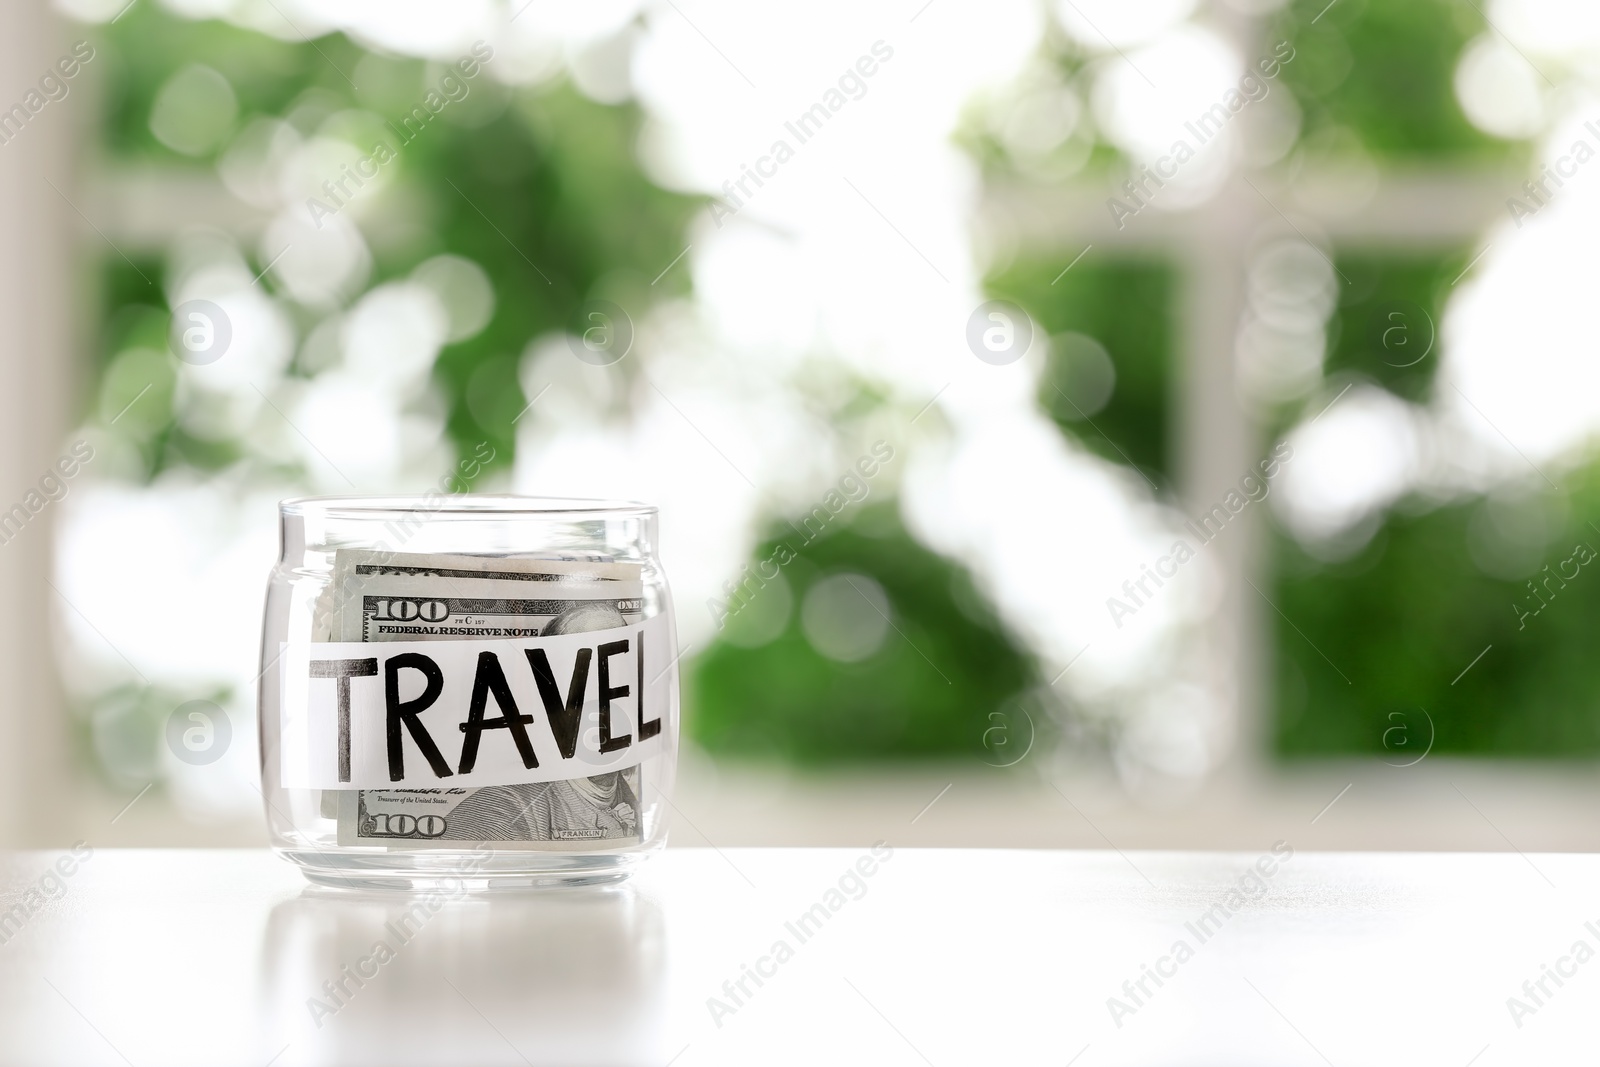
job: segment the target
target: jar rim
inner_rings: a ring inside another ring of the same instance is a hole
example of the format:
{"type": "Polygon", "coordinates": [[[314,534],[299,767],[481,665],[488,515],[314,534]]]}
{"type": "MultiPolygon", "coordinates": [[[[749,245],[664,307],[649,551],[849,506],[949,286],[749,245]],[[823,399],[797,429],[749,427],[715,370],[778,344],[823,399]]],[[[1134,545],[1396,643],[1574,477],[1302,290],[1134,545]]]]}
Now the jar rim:
{"type": "Polygon", "coordinates": [[[434,515],[482,518],[486,516],[524,516],[551,519],[570,517],[589,520],[603,519],[650,518],[658,514],[656,506],[633,500],[552,497],[512,494],[458,494],[429,493],[408,495],[347,495],[294,497],[280,501],[280,511],[283,516],[316,514],[349,518],[373,517],[384,513],[425,511],[434,515]]]}

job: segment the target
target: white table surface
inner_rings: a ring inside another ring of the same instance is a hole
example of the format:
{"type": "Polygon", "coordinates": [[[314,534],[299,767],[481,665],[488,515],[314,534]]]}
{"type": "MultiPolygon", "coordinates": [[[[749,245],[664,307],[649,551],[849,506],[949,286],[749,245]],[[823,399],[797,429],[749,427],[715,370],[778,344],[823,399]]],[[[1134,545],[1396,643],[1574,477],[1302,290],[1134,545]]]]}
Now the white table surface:
{"type": "Polygon", "coordinates": [[[48,901],[29,896],[58,854],[17,852],[0,858],[3,907],[39,904],[0,948],[0,1063],[11,1064],[633,1064],[1015,1064],[1446,1065],[1596,1063],[1600,959],[1561,962],[1580,940],[1600,952],[1600,857],[1588,855],[1294,853],[1202,944],[1190,928],[1259,861],[1256,854],[897,850],[866,879],[860,899],[827,896],[866,850],[668,850],[625,887],[445,902],[404,941],[384,927],[414,902],[399,896],[346,895],[308,888],[294,869],[264,851],[95,851],[48,901]],[[338,1009],[315,1020],[309,1002],[346,965],[356,968],[381,936],[399,947],[338,1009]],[[1106,1002],[1183,940],[1195,951],[1157,988],[1117,1025],[1106,1002]],[[707,1001],[783,941],[794,951],[731,1013],[714,1022],[707,1001]],[[1547,964],[1575,972],[1517,1024],[1506,1003],[1547,964]],[[804,944],[785,926],[816,903],[840,905],[804,944]]]}

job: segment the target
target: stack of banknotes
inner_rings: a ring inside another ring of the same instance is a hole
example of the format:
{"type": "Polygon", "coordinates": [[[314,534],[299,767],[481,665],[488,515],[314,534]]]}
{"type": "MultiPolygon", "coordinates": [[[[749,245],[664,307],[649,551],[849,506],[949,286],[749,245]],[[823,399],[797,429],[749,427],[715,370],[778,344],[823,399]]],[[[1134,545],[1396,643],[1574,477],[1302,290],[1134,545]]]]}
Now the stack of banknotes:
{"type": "MultiPolygon", "coordinates": [[[[653,611],[643,592],[640,565],[595,558],[533,558],[337,550],[333,580],[318,603],[315,627],[317,640],[351,642],[528,638],[631,626],[653,611]],[[448,605],[447,626],[414,616],[416,604],[442,600],[448,605]]],[[[621,848],[641,840],[641,788],[639,764],[604,773],[561,781],[465,788],[324,790],[321,802],[322,815],[338,820],[338,843],[437,848],[492,842],[498,847],[569,851],[621,848]]],[[[586,714],[584,729],[597,728],[586,714]]]]}

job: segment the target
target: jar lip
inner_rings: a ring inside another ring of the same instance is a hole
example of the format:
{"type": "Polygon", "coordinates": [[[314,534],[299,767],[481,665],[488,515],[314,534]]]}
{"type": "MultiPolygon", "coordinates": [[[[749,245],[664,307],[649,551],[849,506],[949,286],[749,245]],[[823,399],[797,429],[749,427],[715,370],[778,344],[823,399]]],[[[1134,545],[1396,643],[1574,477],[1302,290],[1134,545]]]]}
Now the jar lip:
{"type": "Polygon", "coordinates": [[[431,493],[410,495],[352,495],[295,497],[280,501],[280,511],[284,516],[315,514],[352,518],[374,517],[385,513],[422,511],[435,515],[481,518],[495,516],[525,516],[551,519],[565,517],[590,520],[597,519],[651,518],[657,515],[657,506],[633,500],[548,497],[512,494],[450,494],[431,493]]]}

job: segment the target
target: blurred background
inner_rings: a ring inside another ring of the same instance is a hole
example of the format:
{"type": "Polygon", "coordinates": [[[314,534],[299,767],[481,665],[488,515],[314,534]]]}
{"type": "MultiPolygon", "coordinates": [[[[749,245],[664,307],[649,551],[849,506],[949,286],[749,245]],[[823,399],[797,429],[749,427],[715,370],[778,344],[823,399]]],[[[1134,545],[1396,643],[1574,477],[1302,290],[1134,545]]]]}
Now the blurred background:
{"type": "Polygon", "coordinates": [[[908,844],[1256,849],[1276,838],[1321,848],[1579,849],[1600,846],[1600,684],[1586,623],[1600,612],[1600,483],[1591,240],[1600,212],[1600,9],[1571,0],[931,0],[773,7],[694,0],[459,0],[451,5],[280,0],[31,0],[0,11],[0,591],[0,844],[261,844],[254,695],[264,579],[276,553],[276,500],[308,493],[471,491],[630,497],[658,503],[686,665],[681,844],[908,844]],[[218,707],[228,735],[212,763],[190,763],[169,740],[193,700],[218,707]]]}

